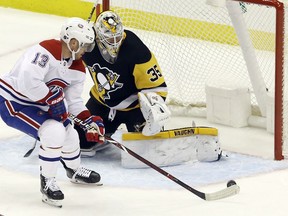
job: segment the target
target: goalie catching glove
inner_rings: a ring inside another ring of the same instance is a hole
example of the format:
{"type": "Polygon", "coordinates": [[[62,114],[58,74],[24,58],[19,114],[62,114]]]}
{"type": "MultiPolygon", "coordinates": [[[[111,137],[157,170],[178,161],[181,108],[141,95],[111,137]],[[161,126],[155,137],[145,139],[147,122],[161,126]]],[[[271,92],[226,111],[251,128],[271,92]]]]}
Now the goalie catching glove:
{"type": "MultiPolygon", "coordinates": [[[[79,124],[80,127],[84,130],[86,134],[86,138],[88,142],[91,142],[104,143],[105,139],[104,137],[105,131],[105,129],[102,118],[100,116],[96,116],[92,115],[90,117],[86,118],[83,122],[83,124],[79,124]],[[88,124],[88,128],[87,126],[88,124]]],[[[79,117],[78,118],[82,115],[81,114],[77,116],[79,117]]]]}
{"type": "Polygon", "coordinates": [[[141,111],[146,121],[146,123],[142,131],[142,135],[149,136],[154,135],[160,132],[166,122],[167,122],[171,115],[170,111],[165,103],[164,99],[159,95],[154,92],[149,92],[146,94],[139,92],[138,95],[140,106],[141,111]]]}

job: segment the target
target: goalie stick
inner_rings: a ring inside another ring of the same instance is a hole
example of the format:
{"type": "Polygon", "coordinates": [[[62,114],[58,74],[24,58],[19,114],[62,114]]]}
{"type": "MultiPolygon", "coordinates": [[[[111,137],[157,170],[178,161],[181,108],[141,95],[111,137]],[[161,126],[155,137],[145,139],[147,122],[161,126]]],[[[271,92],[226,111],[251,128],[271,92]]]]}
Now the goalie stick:
{"type": "MultiPolygon", "coordinates": [[[[235,195],[239,193],[240,189],[240,187],[232,180],[235,183],[231,184],[231,180],[227,183],[227,187],[221,190],[215,192],[209,193],[205,193],[197,190],[191,187],[172,175],[139,155],[136,153],[110,137],[105,137],[107,142],[112,144],[144,163],[155,170],[163,175],[191,192],[202,199],[207,201],[211,201],[221,199],[235,195]]],[[[69,113],[69,118],[75,122],[83,126],[88,129],[91,129],[91,126],[88,124],[84,124],[84,122],[73,115],[69,113]]]]}
{"type": "Polygon", "coordinates": [[[88,24],[90,22],[94,13],[96,8],[97,8],[98,2],[98,0],[96,0],[96,1],[93,6],[90,13],[88,19],[87,17],[88,24]]]}
{"type": "Polygon", "coordinates": [[[96,10],[96,13],[94,23],[95,24],[97,17],[99,14],[101,9],[100,8],[99,0],[96,0],[95,3],[94,3],[88,18],[87,17],[87,22],[90,23],[93,15],[96,10]]]}

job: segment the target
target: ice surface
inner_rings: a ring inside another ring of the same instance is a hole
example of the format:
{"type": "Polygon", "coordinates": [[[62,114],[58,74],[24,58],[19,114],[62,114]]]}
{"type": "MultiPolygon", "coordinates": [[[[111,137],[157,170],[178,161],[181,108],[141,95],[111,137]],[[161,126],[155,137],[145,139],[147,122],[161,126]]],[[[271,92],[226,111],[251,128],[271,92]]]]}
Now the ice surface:
{"type": "MultiPolygon", "coordinates": [[[[226,199],[210,202],[203,201],[184,188],[152,169],[125,169],[120,166],[120,149],[114,146],[110,147],[108,151],[97,153],[97,157],[90,159],[83,159],[83,163],[88,167],[96,170],[101,174],[104,187],[91,187],[71,184],[66,177],[63,169],[59,169],[58,175],[59,185],[65,194],[65,198],[62,209],[57,209],[42,203],[41,199],[37,153],[37,147],[30,157],[24,159],[23,155],[32,147],[34,140],[27,136],[7,126],[0,119],[0,215],[10,216],[55,215],[64,215],[135,216],[183,216],[194,215],[225,216],[236,215],[254,216],[287,215],[288,209],[287,201],[288,183],[288,161],[273,161],[273,136],[263,129],[251,128],[242,128],[237,129],[209,123],[204,119],[182,118],[174,118],[170,123],[175,127],[187,126],[193,120],[200,125],[213,126],[218,128],[223,149],[227,152],[229,156],[216,163],[207,163],[191,162],[172,167],[163,167],[164,170],[189,185],[204,192],[211,192],[225,188],[227,180],[235,179],[241,188],[240,194],[226,199]]],[[[44,39],[57,37],[61,24],[66,18],[21,11],[0,7],[1,40],[0,57],[0,74],[9,70],[13,65],[18,57],[27,47],[44,39]]],[[[83,97],[87,98],[91,83],[88,79],[83,97]]]]}

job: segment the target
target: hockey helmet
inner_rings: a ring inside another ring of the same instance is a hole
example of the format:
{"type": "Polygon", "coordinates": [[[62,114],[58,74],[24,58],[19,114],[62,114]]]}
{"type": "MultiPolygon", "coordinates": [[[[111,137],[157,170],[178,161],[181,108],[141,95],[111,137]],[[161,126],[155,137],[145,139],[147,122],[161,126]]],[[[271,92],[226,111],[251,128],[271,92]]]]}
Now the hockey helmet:
{"type": "Polygon", "coordinates": [[[60,36],[62,40],[66,43],[69,49],[72,53],[73,61],[75,58],[75,53],[79,52],[81,48],[85,48],[86,52],[91,52],[93,49],[95,45],[94,41],[95,37],[95,35],[91,24],[90,24],[86,21],[80,18],[74,17],[67,19],[66,23],[63,25],[61,31],[60,36]],[[79,43],[79,47],[77,51],[73,51],[70,46],[69,43],[72,38],[75,38],[79,43]]]}

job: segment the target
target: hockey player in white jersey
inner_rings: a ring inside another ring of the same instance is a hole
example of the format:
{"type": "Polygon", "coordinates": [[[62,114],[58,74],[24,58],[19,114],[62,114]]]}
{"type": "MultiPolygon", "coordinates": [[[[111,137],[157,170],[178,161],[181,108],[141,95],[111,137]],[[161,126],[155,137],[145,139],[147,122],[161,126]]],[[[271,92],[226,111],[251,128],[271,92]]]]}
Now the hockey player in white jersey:
{"type": "Polygon", "coordinates": [[[64,199],[64,195],[58,186],[55,179],[59,162],[61,161],[66,171],[68,177],[72,182],[77,183],[94,184],[100,181],[100,175],[94,171],[80,166],[80,155],[79,138],[68,117],[68,112],[94,127],[91,131],[84,128],[87,140],[100,143],[104,141],[104,135],[105,131],[102,119],[98,116],[91,115],[83,103],[81,96],[85,79],[85,69],[81,58],[84,53],[92,50],[94,45],[94,33],[92,28],[85,20],[78,18],[69,18],[62,27],[60,36],[60,40],[53,39],[43,41],[27,50],[17,62],[11,71],[0,78],[0,111],[1,117],[6,124],[23,132],[39,140],[41,144],[39,152],[41,191],[43,195],[42,201],[61,207],[60,201],[64,199]]]}

